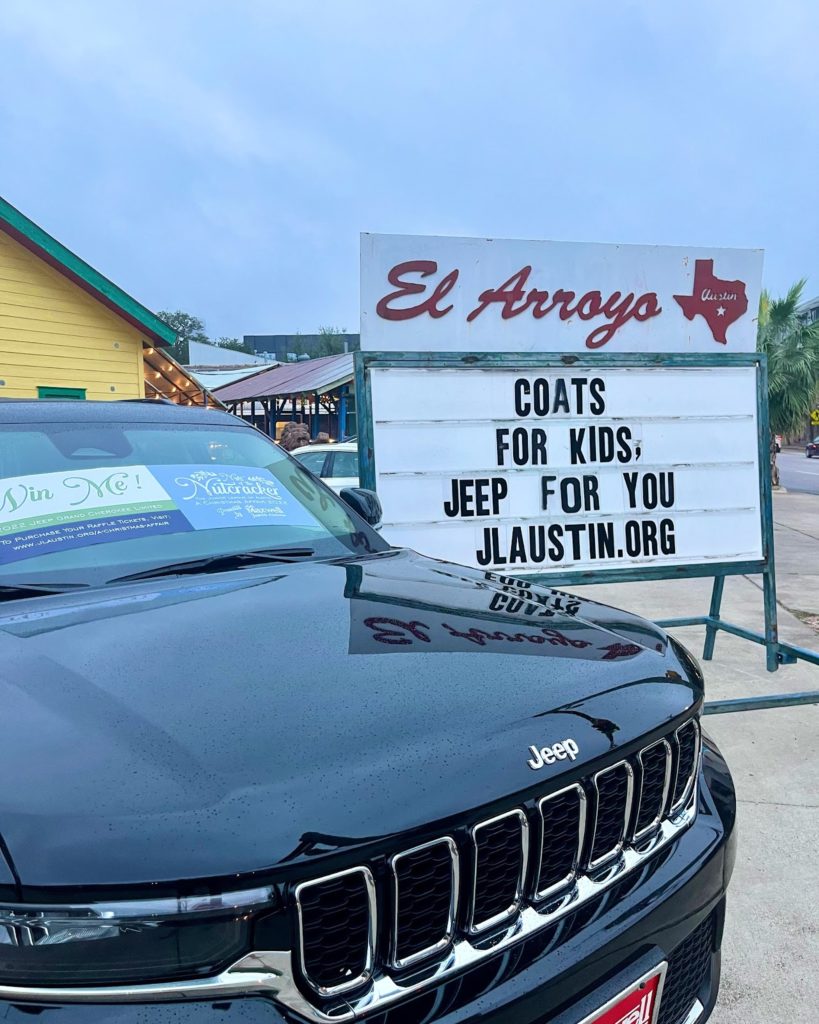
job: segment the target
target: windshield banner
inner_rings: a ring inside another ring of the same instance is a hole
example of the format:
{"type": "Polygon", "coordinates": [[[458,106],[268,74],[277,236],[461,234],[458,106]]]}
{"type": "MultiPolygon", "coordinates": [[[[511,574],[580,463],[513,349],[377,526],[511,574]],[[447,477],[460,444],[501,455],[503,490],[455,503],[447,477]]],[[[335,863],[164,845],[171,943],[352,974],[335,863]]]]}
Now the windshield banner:
{"type": "Polygon", "coordinates": [[[172,533],[190,530],[190,525],[168,494],[144,465],[119,468],[91,468],[3,479],[0,483],[0,563],[7,563],[55,551],[158,533],[172,533]]]}
{"type": "Polygon", "coordinates": [[[205,464],[152,466],[151,471],[173,501],[175,507],[180,508],[194,530],[242,526],[267,525],[286,522],[290,526],[314,527],[318,523],[308,510],[298,503],[266,469],[248,467],[205,464]]]}
{"type": "Polygon", "coordinates": [[[91,468],[0,479],[0,565],[57,551],[159,534],[282,523],[308,527],[316,525],[316,519],[292,497],[265,468],[212,465],[143,466],[91,468]]]}

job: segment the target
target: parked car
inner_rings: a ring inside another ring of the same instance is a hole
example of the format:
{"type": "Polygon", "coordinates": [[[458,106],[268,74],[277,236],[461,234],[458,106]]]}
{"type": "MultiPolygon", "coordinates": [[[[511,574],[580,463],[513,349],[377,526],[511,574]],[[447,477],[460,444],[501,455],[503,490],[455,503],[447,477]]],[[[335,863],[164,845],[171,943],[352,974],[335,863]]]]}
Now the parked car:
{"type": "Polygon", "coordinates": [[[811,458],[815,456],[819,455],[819,436],[817,436],[812,441],[807,443],[806,448],[806,454],[807,458],[811,458]]]}
{"type": "Polygon", "coordinates": [[[635,615],[526,581],[430,559],[387,544],[368,524],[381,518],[375,494],[349,488],[340,498],[279,447],[230,414],[160,403],[0,402],[0,1016],[11,1021],[34,1013],[43,1024],[185,1022],[492,1022],[705,1021],[717,997],[726,890],[735,859],[733,784],[718,747],[702,728],[703,678],[695,659],[660,627],[635,615]]]}
{"type": "Polygon", "coordinates": [[[309,445],[294,450],[291,454],[311,472],[323,479],[326,484],[337,493],[348,487],[357,487],[359,483],[358,450],[356,442],[341,442],[309,445]]]}

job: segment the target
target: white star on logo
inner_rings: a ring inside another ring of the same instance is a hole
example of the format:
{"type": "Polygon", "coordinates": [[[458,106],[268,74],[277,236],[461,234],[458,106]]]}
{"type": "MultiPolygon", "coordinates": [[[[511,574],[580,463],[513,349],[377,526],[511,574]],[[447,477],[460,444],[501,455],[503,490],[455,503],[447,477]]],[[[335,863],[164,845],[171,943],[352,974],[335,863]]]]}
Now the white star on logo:
{"type": "Polygon", "coordinates": [[[726,312],[726,311],[725,307],[721,306],[719,306],[716,311],[718,316],[724,316],[726,312]]]}

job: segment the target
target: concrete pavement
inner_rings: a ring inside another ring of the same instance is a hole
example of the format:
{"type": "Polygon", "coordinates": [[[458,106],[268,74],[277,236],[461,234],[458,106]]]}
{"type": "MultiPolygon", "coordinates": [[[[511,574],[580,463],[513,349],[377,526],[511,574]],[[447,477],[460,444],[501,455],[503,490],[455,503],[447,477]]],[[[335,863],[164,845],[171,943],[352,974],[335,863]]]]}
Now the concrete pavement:
{"type": "MultiPolygon", "coordinates": [[[[707,717],[705,724],[726,755],[735,778],[739,803],[739,854],[730,893],[723,958],[723,985],[711,1024],[815,1024],[819,1010],[819,769],[819,705],[707,717]]],[[[774,500],[780,632],[784,639],[819,651],[819,630],[808,625],[814,615],[819,625],[819,494],[776,493],[774,500]]],[[[766,673],[764,648],[719,633],[713,662],[704,663],[708,699],[819,689],[819,668],[803,663],[766,673]]],[[[707,613],[711,583],[707,580],[677,580],[574,588],[586,594],[656,619],[707,613]]],[[[723,617],[761,632],[763,621],[760,581],[747,577],[728,578],[723,603],[723,617]]],[[[702,652],[704,628],[688,627],[675,632],[699,657],[702,652]]]]}

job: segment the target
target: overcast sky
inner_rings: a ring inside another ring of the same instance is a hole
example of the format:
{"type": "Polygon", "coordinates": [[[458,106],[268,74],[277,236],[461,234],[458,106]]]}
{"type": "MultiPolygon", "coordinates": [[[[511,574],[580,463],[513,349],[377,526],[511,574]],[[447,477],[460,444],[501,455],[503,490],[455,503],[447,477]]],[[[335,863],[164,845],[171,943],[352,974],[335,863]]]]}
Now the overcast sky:
{"type": "Polygon", "coordinates": [[[0,194],[151,309],[180,308],[203,317],[211,336],[315,331],[322,324],[358,330],[358,232],[367,231],[759,247],[766,249],[765,284],[776,293],[806,275],[809,295],[819,292],[819,158],[819,5],[815,1],[523,0],[306,0],[243,2],[3,0],[0,30],[0,194]]]}

